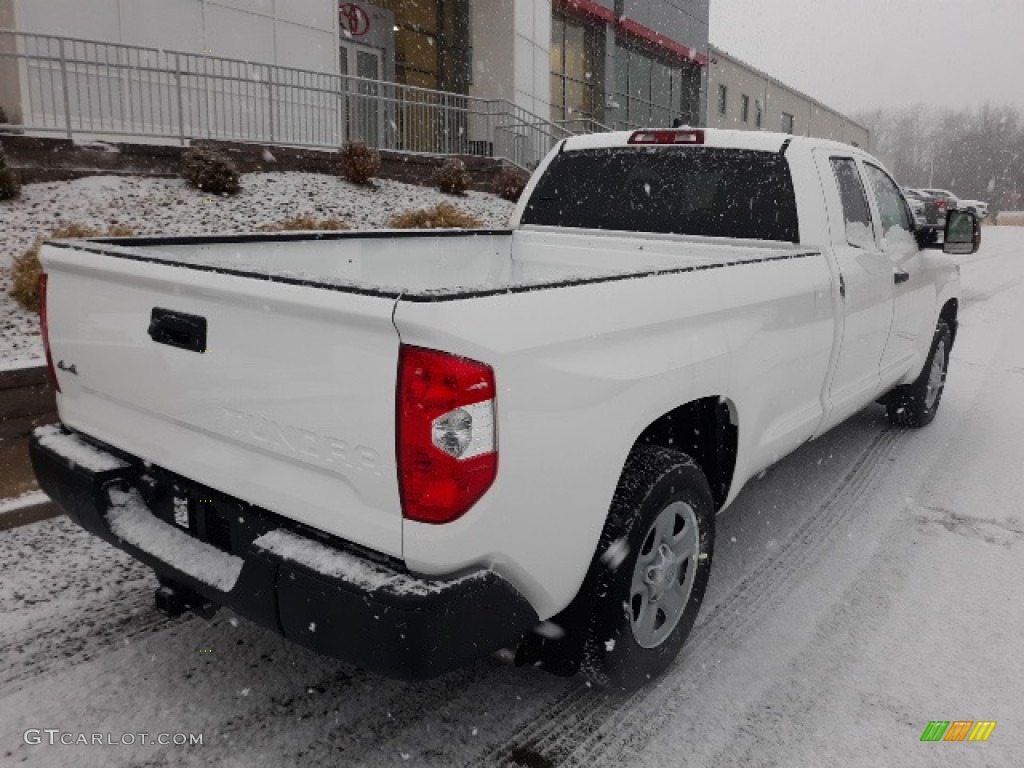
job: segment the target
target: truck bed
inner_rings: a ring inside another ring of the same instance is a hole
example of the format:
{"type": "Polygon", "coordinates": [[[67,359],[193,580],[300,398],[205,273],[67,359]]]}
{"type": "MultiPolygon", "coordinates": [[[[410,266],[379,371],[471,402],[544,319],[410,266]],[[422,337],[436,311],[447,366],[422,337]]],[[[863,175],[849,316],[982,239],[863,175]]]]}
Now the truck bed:
{"type": "Polygon", "coordinates": [[[718,240],[683,236],[532,227],[517,230],[367,231],[336,233],[294,233],[191,237],[118,238],[50,243],[56,246],[132,260],[266,280],[411,301],[451,300],[701,269],[808,255],[810,250],[786,243],[718,240]]]}

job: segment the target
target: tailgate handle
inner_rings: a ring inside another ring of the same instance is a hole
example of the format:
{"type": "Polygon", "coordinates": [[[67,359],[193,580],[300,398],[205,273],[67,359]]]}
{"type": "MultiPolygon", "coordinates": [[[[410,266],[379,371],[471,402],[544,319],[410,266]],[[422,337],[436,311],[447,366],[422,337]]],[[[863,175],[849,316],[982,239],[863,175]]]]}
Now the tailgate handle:
{"type": "Polygon", "coordinates": [[[152,340],[157,343],[201,353],[206,352],[207,321],[204,317],[182,313],[160,308],[153,308],[148,333],[152,340]]]}

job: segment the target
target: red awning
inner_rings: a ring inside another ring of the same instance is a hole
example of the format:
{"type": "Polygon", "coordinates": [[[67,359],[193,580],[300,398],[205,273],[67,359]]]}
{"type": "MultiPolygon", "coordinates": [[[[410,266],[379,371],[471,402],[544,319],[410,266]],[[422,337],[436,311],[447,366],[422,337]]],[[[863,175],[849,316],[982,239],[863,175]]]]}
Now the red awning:
{"type": "Polygon", "coordinates": [[[647,27],[627,18],[617,18],[613,11],[591,0],[555,0],[556,7],[584,16],[593,20],[612,25],[620,32],[626,36],[648,44],[670,55],[696,64],[703,67],[709,63],[708,57],[689,47],[675,41],[647,27]]]}

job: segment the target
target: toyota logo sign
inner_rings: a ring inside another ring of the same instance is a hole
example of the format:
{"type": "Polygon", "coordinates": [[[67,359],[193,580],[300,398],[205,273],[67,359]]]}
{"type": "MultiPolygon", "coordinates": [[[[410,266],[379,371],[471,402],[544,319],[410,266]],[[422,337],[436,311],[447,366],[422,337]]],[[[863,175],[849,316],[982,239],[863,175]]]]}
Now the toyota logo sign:
{"type": "Polygon", "coordinates": [[[342,30],[352,36],[357,37],[365,35],[370,30],[370,19],[369,15],[363,7],[355,3],[343,3],[339,9],[339,15],[342,30]]]}

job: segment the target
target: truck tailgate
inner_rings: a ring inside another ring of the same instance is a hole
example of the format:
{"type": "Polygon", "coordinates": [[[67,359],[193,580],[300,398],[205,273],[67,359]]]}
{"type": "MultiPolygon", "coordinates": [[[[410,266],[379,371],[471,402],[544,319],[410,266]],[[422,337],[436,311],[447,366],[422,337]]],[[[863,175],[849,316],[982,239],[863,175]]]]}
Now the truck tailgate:
{"type": "Polygon", "coordinates": [[[53,362],[60,367],[59,412],[65,425],[199,483],[386,554],[402,556],[402,523],[395,464],[395,387],[399,341],[392,319],[395,295],[371,295],[187,269],[170,264],[125,259],[74,248],[44,246],[41,257],[48,276],[48,323],[53,362]],[[205,320],[205,352],[188,349],[200,334],[205,320]]]}

